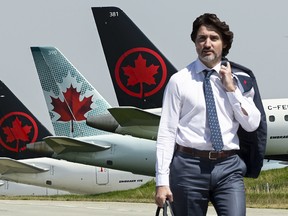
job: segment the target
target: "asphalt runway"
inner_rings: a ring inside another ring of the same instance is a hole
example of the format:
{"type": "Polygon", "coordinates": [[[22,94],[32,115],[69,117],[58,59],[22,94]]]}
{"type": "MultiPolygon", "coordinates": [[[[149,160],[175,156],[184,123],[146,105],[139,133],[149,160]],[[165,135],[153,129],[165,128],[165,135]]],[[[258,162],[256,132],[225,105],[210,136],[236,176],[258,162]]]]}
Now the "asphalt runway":
{"type": "MultiPolygon", "coordinates": [[[[46,201],[24,200],[0,200],[0,216],[16,216],[14,215],[28,216],[87,216],[95,215],[100,216],[150,216],[155,215],[156,208],[155,204],[134,203],[108,202],[94,202],[72,201],[46,201]]],[[[252,209],[248,208],[247,211],[247,216],[284,216],[288,215],[288,210],[276,209],[252,209]]],[[[215,216],[217,215],[214,210],[213,207],[209,207],[207,216],[215,216]]]]}

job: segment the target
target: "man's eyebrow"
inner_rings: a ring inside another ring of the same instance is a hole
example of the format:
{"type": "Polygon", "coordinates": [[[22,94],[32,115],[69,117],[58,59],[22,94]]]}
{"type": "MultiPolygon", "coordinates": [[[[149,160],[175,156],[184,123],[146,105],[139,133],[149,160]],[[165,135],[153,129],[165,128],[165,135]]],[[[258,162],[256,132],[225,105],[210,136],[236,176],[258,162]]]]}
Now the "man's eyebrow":
{"type": "Polygon", "coordinates": [[[207,37],[207,35],[203,34],[198,34],[197,37],[207,37]]]}
{"type": "Polygon", "coordinates": [[[218,34],[208,34],[210,35],[204,34],[199,34],[198,33],[197,38],[200,37],[216,37],[220,38],[222,37],[218,34]]]}

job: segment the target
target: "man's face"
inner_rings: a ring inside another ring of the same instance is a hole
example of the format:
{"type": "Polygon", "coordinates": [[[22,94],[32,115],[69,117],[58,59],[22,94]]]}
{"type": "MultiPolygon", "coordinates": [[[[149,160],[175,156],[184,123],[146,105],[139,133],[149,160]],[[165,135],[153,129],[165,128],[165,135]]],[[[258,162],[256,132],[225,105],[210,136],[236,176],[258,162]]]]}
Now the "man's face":
{"type": "Polygon", "coordinates": [[[222,55],[222,50],[224,45],[220,34],[212,28],[208,27],[202,25],[199,29],[197,33],[196,39],[195,41],[196,51],[200,60],[208,67],[211,68],[213,67],[221,61],[222,55]]]}

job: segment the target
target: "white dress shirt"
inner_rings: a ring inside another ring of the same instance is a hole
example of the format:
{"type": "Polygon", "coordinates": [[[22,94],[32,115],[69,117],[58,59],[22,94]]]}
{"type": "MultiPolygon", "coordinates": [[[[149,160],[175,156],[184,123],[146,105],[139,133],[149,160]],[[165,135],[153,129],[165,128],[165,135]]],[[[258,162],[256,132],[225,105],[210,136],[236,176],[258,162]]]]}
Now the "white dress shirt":
{"type": "MultiPolygon", "coordinates": [[[[208,68],[198,59],[185,68],[173,75],[170,79],[166,87],[163,102],[161,118],[157,137],[156,164],[156,186],[169,185],[169,168],[175,148],[175,143],[184,146],[201,150],[213,150],[210,138],[210,130],[207,123],[205,99],[203,89],[203,85],[204,75],[203,70],[208,68]]],[[[235,92],[227,92],[222,84],[219,73],[220,63],[213,68],[216,72],[213,73],[210,78],[215,100],[217,113],[220,125],[224,146],[223,150],[235,150],[239,149],[239,140],[237,134],[239,124],[247,131],[253,131],[258,128],[260,121],[260,112],[253,102],[254,92],[253,88],[248,92],[242,94],[243,90],[242,85],[237,85],[235,92]],[[248,115],[246,115],[242,112],[242,108],[246,111],[248,115]]]]}

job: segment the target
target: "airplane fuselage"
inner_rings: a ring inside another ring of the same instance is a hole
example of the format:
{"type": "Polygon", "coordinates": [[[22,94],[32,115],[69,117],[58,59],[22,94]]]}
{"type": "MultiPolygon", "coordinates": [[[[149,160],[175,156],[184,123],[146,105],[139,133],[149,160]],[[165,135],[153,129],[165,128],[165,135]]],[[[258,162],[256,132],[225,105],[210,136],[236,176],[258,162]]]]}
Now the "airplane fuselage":
{"type": "Polygon", "coordinates": [[[283,160],[288,161],[288,99],[265,99],[262,100],[264,108],[266,113],[267,125],[267,143],[265,157],[269,159],[279,160],[283,160]]]}
{"type": "Polygon", "coordinates": [[[50,158],[37,158],[35,159],[28,159],[20,160],[18,161],[39,167],[48,170],[45,172],[37,173],[33,174],[29,173],[14,172],[6,174],[0,175],[0,179],[28,184],[61,190],[68,191],[72,193],[85,194],[95,194],[118,190],[125,190],[135,188],[140,186],[152,179],[151,177],[145,176],[135,175],[130,172],[125,172],[97,166],[87,166],[77,163],[73,163],[63,160],[57,160],[50,158]]]}
{"type": "Polygon", "coordinates": [[[156,148],[156,141],[146,139],[138,138],[131,136],[126,136],[115,134],[111,134],[107,135],[101,135],[92,137],[82,138],[79,140],[84,141],[91,143],[101,143],[105,142],[105,145],[109,145],[112,147],[109,149],[97,152],[71,152],[59,154],[54,154],[56,155],[52,156],[58,159],[63,159],[74,162],[96,166],[106,167],[108,168],[127,171],[137,174],[152,176],[155,176],[156,148]]]}
{"type": "Polygon", "coordinates": [[[3,196],[45,196],[58,195],[62,195],[71,194],[71,193],[67,191],[59,190],[47,187],[43,187],[25,184],[18,183],[10,181],[4,180],[0,180],[0,195],[3,196]]]}
{"type": "MultiPolygon", "coordinates": [[[[265,155],[265,159],[280,160],[288,161],[288,99],[263,99],[262,101],[266,115],[267,127],[267,142],[265,155]]],[[[123,135],[128,134],[133,136],[147,139],[156,140],[157,136],[158,127],[145,125],[141,125],[140,119],[137,124],[126,126],[120,126],[120,124],[116,127],[114,133],[123,134],[123,135]]],[[[100,129],[107,128],[107,124],[108,120],[100,119],[103,121],[97,121],[96,117],[97,125],[93,125],[93,122],[89,122],[91,126],[100,129]]],[[[159,121],[159,117],[161,112],[161,108],[152,110],[142,110],[144,114],[147,111],[159,116],[155,121],[159,121]]],[[[113,118],[113,116],[106,115],[106,118],[113,118]]]]}

